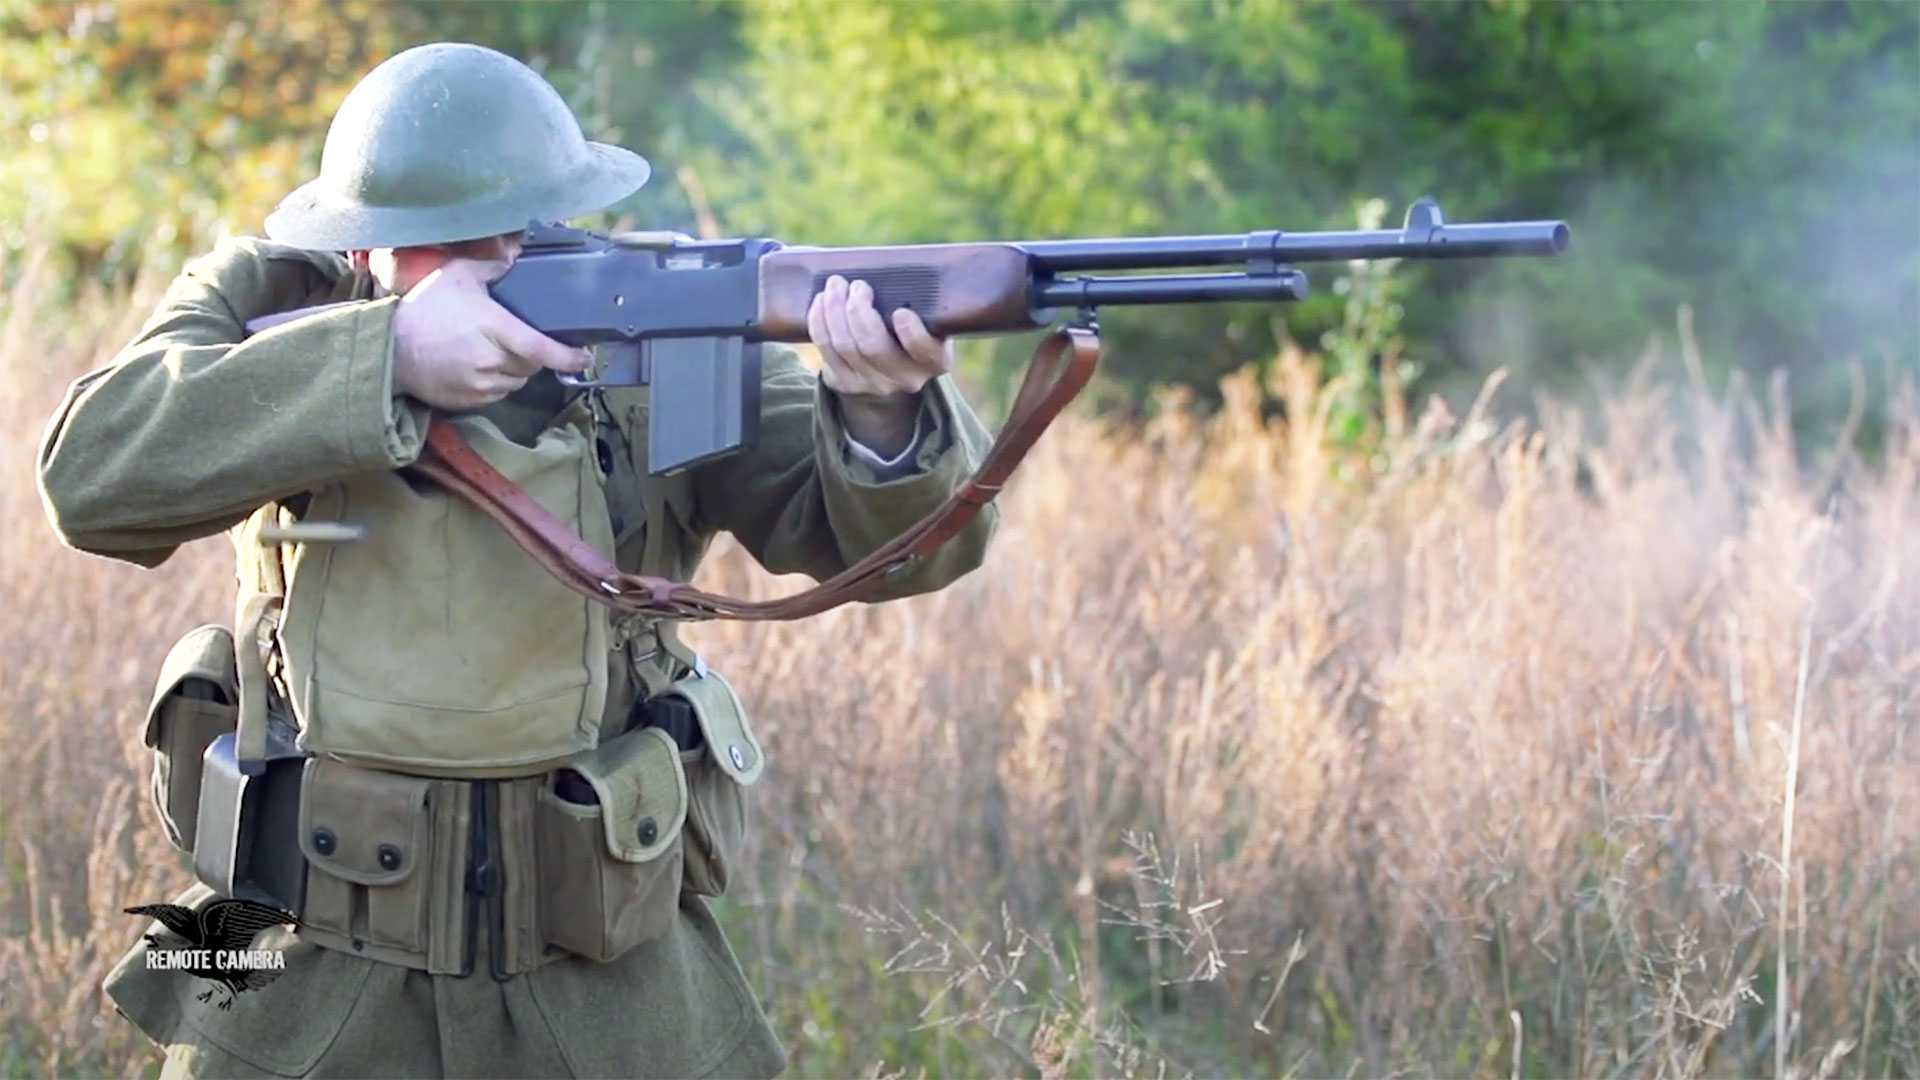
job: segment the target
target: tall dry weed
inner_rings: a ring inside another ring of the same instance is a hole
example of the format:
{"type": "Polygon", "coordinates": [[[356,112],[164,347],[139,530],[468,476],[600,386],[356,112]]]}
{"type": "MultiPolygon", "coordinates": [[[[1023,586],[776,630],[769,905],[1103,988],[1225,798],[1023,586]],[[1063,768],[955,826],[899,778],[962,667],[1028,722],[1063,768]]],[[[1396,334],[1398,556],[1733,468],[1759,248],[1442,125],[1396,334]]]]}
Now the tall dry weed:
{"type": "MultiPolygon", "coordinates": [[[[754,857],[723,912],[789,1046],[795,1075],[1771,1075],[1777,1046],[1794,1074],[1889,1076],[1920,1072],[1920,920],[1914,910],[1920,756],[1912,738],[1920,582],[1920,405],[1910,387],[1884,407],[1894,436],[1882,461],[1794,445],[1779,387],[1709,392],[1686,350],[1676,363],[1651,354],[1632,383],[1583,410],[1540,401],[1538,425],[1499,421],[1497,388],[1463,415],[1394,401],[1386,439],[1363,454],[1329,441],[1330,391],[1311,357],[1290,350],[1274,369],[1287,420],[1262,420],[1251,375],[1229,381],[1222,413],[1204,421],[1171,401],[1146,430],[1126,437],[1079,417],[1058,424],[1005,497],[1005,526],[987,567],[943,594],[781,626],[701,626],[688,635],[754,704],[774,765],[758,791],[754,857]],[[1795,808],[1791,867],[1779,864],[1787,797],[1795,808]],[[1783,787],[1798,719],[1797,785],[1783,787]]],[[[0,1072],[150,1074],[156,1060],[97,994],[100,976],[138,931],[119,908],[162,896],[187,879],[146,808],[137,722],[162,650],[186,628],[227,616],[231,575],[223,540],[196,543],[154,574],[61,550],[45,526],[33,484],[33,444],[66,383],[130,335],[149,296],[56,308],[23,270],[0,329],[6,458],[0,469],[0,589],[7,595],[0,796],[0,1072]]],[[[723,543],[703,583],[757,595],[789,590],[723,543]]]]}

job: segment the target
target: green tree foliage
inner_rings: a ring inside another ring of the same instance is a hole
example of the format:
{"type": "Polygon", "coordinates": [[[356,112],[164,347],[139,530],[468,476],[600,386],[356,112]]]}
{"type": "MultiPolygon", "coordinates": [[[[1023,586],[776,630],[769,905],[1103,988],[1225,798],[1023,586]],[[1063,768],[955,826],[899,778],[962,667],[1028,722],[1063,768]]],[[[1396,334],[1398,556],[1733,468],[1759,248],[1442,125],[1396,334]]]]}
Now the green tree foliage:
{"type": "Polygon", "coordinates": [[[33,239],[60,245],[82,270],[124,271],[144,244],[177,245],[199,243],[222,226],[252,225],[290,188],[305,179],[317,159],[318,137],[355,75],[401,42],[390,9],[369,0],[280,0],[268,6],[224,3],[80,3],[40,0],[0,0],[0,128],[8,139],[0,165],[0,243],[16,249],[33,239]]]}
{"type": "Polygon", "coordinates": [[[1821,2],[1501,4],[1486,8],[1439,2],[1382,6],[1387,22],[1411,43],[1419,122],[1410,142],[1442,169],[1434,182],[1492,210],[1560,213],[1575,224],[1579,256],[1549,265],[1503,264],[1471,280],[1468,297],[1442,293],[1454,317],[1420,310],[1419,326],[1448,334],[1456,356],[1571,373],[1576,357],[1625,354],[1684,303],[1695,307],[1712,361],[1795,369],[1804,401],[1840,382],[1834,360],[1867,352],[1920,361],[1912,313],[1920,299],[1920,7],[1912,4],[1821,2]]]}
{"type": "MultiPolygon", "coordinates": [[[[1912,312],[1920,297],[1920,6],[1866,2],[1732,4],[1607,0],[1549,4],[1431,0],[1376,4],[1288,0],[819,5],[792,0],[750,1],[744,31],[755,60],[713,95],[746,146],[724,169],[730,225],[831,242],[1109,232],[1351,227],[1356,197],[1381,196],[1397,207],[1432,193],[1454,218],[1564,216],[1577,230],[1574,256],[1553,261],[1409,268],[1406,328],[1431,369],[1474,372],[1499,362],[1546,380],[1573,375],[1581,358],[1624,359],[1688,302],[1716,361],[1806,368],[1871,349],[1914,360],[1912,312]]],[[[1129,378],[1202,381],[1271,347],[1267,312],[1139,315],[1124,321],[1129,378]]],[[[1287,314],[1294,332],[1311,340],[1343,318],[1341,301],[1326,296],[1287,314]]]]}
{"type": "MultiPolygon", "coordinates": [[[[669,4],[409,3],[343,0],[72,2],[68,0],[0,0],[0,126],[9,139],[0,167],[0,245],[17,250],[31,241],[55,244],[81,274],[124,275],[145,251],[178,254],[204,246],[223,231],[258,231],[265,214],[292,188],[315,174],[328,121],[347,91],[371,66],[400,49],[433,40],[468,40],[500,47],[545,71],[574,107],[590,137],[670,148],[688,117],[701,113],[690,83],[705,66],[733,54],[732,8],[705,0],[669,4]]],[[[636,216],[686,212],[670,177],[614,210],[636,216]]]]}
{"type": "MultiPolygon", "coordinates": [[[[657,179],[605,218],[695,230],[708,195],[720,229],[814,243],[1351,227],[1365,204],[1384,199],[1391,222],[1414,197],[1435,195],[1454,219],[1563,216],[1576,228],[1575,250],[1565,259],[1399,266],[1388,285],[1367,277],[1428,389],[1456,389],[1500,363],[1539,383],[1576,380],[1583,360],[1620,363],[1691,304],[1712,364],[1793,368],[1799,398],[1829,409],[1848,357],[1920,359],[1920,5],[1857,0],[1702,3],[1695,0],[1394,0],[996,0],[966,3],[779,0],[500,2],[0,0],[0,245],[52,240],[89,274],[123,273],[143,249],[184,253],[224,230],[253,230],[278,198],[317,169],[326,120],[355,78],[397,48],[437,38],[482,41],[542,69],[574,106],[590,136],[630,145],[655,161],[657,179]]],[[[1315,272],[1316,297],[1283,313],[1259,305],[1109,314],[1115,385],[1137,401],[1158,381],[1211,385],[1224,371],[1269,357],[1281,331],[1315,345],[1355,319],[1337,267],[1315,272]]],[[[1347,341],[1341,365],[1360,378],[1381,359],[1347,341]]],[[[1024,355],[1024,342],[998,350],[1009,365],[1024,355]]]]}

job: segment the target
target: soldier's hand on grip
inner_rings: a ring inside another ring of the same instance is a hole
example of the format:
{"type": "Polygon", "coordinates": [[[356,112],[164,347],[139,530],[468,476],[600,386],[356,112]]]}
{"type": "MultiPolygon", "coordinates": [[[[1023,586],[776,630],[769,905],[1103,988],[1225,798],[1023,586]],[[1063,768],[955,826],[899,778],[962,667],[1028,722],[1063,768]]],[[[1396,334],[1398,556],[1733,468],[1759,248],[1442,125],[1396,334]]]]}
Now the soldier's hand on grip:
{"type": "Polygon", "coordinates": [[[394,317],[395,350],[393,388],[438,408],[461,411],[487,405],[517,390],[542,368],[571,373],[584,372],[592,359],[588,350],[566,346],[536,331],[495,302],[488,293],[487,284],[505,270],[501,262],[451,258],[406,292],[394,317]]]}
{"type": "Polygon", "coordinates": [[[903,308],[895,312],[892,335],[875,307],[873,287],[863,279],[850,283],[836,273],[808,309],[808,325],[812,343],[819,349],[823,360],[823,381],[837,393],[853,397],[894,398],[918,393],[928,381],[952,370],[953,352],[948,340],[932,335],[916,312],[903,308]]]}

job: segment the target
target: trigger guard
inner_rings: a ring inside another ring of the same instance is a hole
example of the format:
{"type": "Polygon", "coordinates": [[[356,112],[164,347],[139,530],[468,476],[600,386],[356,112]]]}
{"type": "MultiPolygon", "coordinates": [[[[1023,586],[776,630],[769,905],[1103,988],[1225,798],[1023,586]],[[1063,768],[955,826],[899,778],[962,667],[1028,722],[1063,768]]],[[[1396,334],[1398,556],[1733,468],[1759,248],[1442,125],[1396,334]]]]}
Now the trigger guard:
{"type": "Polygon", "coordinates": [[[644,343],[639,341],[616,341],[600,343],[598,350],[597,375],[591,378],[569,374],[560,374],[561,383],[569,388],[588,389],[606,387],[643,385],[649,382],[649,358],[644,343]]]}

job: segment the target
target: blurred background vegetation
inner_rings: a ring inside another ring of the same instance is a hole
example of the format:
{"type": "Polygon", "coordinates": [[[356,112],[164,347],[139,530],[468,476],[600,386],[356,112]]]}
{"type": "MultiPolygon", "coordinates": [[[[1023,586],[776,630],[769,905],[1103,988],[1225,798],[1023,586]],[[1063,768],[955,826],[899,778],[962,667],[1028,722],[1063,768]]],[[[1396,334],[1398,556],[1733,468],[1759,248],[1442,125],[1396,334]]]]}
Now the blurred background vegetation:
{"type": "MultiPolygon", "coordinates": [[[[808,3],[797,0],[439,3],[356,0],[94,3],[0,0],[0,244],[14,254],[50,240],[82,281],[126,281],[143,259],[180,259],[225,231],[254,231],[280,196],[315,171],[327,120],[347,88],[377,60],[423,40],[462,39],[494,45],[541,68],[573,103],[590,135],[647,153],[659,178],[609,216],[695,232],[706,208],[721,231],[824,244],[1352,226],[1368,200],[1383,199],[1390,225],[1414,197],[1433,194],[1453,219],[1562,217],[1575,226],[1575,251],[1562,260],[1399,268],[1371,307],[1389,318],[1341,361],[1362,394],[1385,362],[1417,391],[1460,393],[1503,365],[1526,387],[1570,391],[1589,369],[1623,366],[1687,304],[1713,376],[1787,369],[1801,424],[1822,427],[1845,409],[1852,360],[1878,385],[1920,356],[1920,4],[1866,0],[1735,2],[1464,0],[1023,0],[1017,3],[808,3]]],[[[1109,319],[1108,405],[1139,405],[1156,382],[1213,389],[1224,372],[1270,362],[1280,332],[1314,346],[1349,319],[1347,299],[1321,271],[1315,299],[1280,313],[1263,307],[1125,313],[1109,319]]],[[[1002,371],[1025,356],[1020,343],[980,344],[966,354],[970,367],[1002,371]]]]}
{"type": "MultiPolygon", "coordinates": [[[[700,627],[699,646],[737,671],[779,759],[756,800],[756,846],[723,916],[793,1058],[793,1075],[1145,1075],[1920,1076],[1920,864],[1913,704],[1920,686],[1920,135],[1920,6],[1906,0],[1591,0],[824,2],[745,0],[569,3],[295,0],[0,3],[0,462],[0,587],[22,617],[1,623],[0,953],[0,1076],[153,1074],[156,1057],[96,992],[134,933],[122,908],[184,885],[187,873],[142,806],[148,758],[128,726],[172,637],[231,611],[232,557],[213,539],[154,576],[62,552],[45,526],[31,468],[39,427],[68,382],[131,337],[154,284],[225,232],[255,232],[276,200],[316,171],[327,119],[358,76],[403,46],[444,38],[491,43],[545,70],[595,136],[649,155],[657,179],[601,220],[828,244],[1393,224],[1414,197],[1435,195],[1453,219],[1566,218],[1576,245],[1563,259],[1314,269],[1315,298],[1294,307],[1109,312],[1104,406],[1121,416],[1195,396],[1225,403],[1207,422],[1167,407],[1141,427],[1067,416],[1011,490],[997,565],[938,595],[786,625],[700,627]],[[1839,426],[1857,399],[1888,433],[1881,465],[1808,461],[1781,412],[1810,434],[1839,426]],[[1541,390],[1535,426],[1407,400],[1437,392],[1460,404],[1508,370],[1496,409],[1541,390]],[[1688,378],[1621,379],[1653,334],[1677,336],[1688,378]]],[[[738,595],[788,594],[723,544],[701,584],[738,595]]],[[[991,393],[1026,343],[968,343],[969,388],[991,393]]]]}

